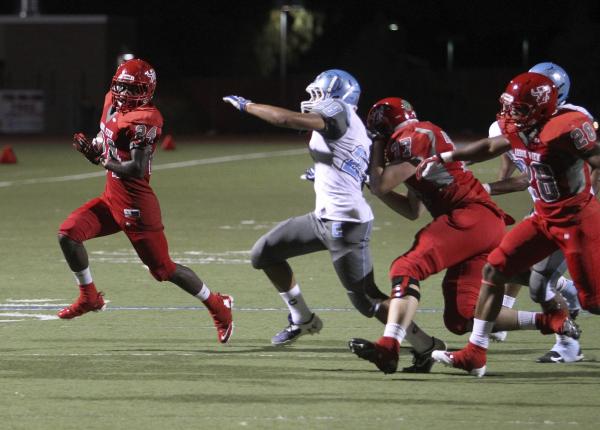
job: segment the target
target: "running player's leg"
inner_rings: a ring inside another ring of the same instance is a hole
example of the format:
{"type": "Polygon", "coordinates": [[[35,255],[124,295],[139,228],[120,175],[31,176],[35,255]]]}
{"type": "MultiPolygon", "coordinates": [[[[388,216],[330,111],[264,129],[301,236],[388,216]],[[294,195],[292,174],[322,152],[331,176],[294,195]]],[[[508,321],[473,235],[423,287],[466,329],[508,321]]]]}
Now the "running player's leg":
{"type": "Polygon", "coordinates": [[[219,343],[226,343],[232,335],[233,329],[232,307],[233,303],[233,298],[227,294],[213,293],[203,281],[190,268],[173,262],[169,255],[167,240],[162,229],[158,230],[126,230],[125,232],[141,260],[149,269],[154,278],[159,281],[170,281],[188,293],[201,301],[209,311],[217,330],[217,335],[219,343]]]}
{"type": "MultiPolygon", "coordinates": [[[[483,280],[475,312],[473,328],[467,347],[455,353],[433,353],[433,357],[446,364],[466,370],[478,376],[485,374],[486,352],[489,345],[489,334],[495,327],[501,330],[513,327],[539,329],[544,333],[561,331],[569,316],[545,315],[540,319],[540,314],[515,312],[509,309],[510,317],[504,318],[498,318],[501,311],[505,283],[515,275],[527,270],[529,266],[542,259],[556,250],[556,245],[539,231],[536,218],[532,217],[523,221],[505,235],[501,243],[490,255],[483,271],[483,280]]],[[[503,314],[508,311],[502,310],[503,314]]]]}
{"type": "Polygon", "coordinates": [[[276,334],[271,340],[274,345],[283,345],[293,342],[302,335],[318,333],[322,327],[322,323],[318,316],[312,312],[306,303],[299,285],[287,260],[292,257],[303,255],[314,252],[325,250],[326,246],[316,233],[316,225],[318,221],[313,213],[288,219],[279,224],[259,239],[254,245],[251,252],[251,261],[254,268],[263,270],[286,304],[290,312],[288,316],[288,326],[276,334]]]}
{"type": "Polygon", "coordinates": [[[95,198],[85,204],[71,213],[59,228],[58,239],[61,249],[69,267],[73,272],[80,291],[78,299],[71,305],[59,311],[58,316],[63,319],[70,319],[91,311],[104,309],[105,303],[101,293],[97,291],[90,271],[88,255],[83,242],[89,239],[112,234],[118,232],[120,228],[113,218],[108,207],[101,198],[95,198]]]}

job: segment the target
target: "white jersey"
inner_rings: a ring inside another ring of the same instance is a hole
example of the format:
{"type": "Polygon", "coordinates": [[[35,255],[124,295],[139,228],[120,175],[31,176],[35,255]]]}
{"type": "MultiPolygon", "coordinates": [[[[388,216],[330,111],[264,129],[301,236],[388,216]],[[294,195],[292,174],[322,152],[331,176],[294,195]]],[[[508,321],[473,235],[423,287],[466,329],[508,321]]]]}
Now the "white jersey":
{"type": "MultiPolygon", "coordinates": [[[[566,103],[557,107],[557,113],[564,111],[576,111],[584,114],[593,120],[591,113],[581,106],[566,103]]],[[[522,173],[527,173],[527,168],[525,164],[519,159],[515,157],[511,151],[505,153],[513,163],[518,170],[522,173]]],[[[498,121],[496,121],[490,125],[488,132],[488,137],[491,138],[501,136],[502,132],[498,123],[498,121]]],[[[531,196],[534,201],[536,200],[536,193],[530,186],[528,190],[531,196]]],[[[591,191],[594,193],[594,190],[591,191]]]]}
{"type": "Polygon", "coordinates": [[[315,172],[314,189],[316,194],[315,215],[320,219],[355,222],[362,223],[370,221],[374,218],[373,213],[362,192],[363,183],[366,178],[370,154],[371,141],[367,135],[366,128],[351,106],[337,99],[326,99],[309,110],[320,115],[325,119],[326,127],[324,131],[313,131],[309,144],[309,151],[315,163],[315,172]]]}

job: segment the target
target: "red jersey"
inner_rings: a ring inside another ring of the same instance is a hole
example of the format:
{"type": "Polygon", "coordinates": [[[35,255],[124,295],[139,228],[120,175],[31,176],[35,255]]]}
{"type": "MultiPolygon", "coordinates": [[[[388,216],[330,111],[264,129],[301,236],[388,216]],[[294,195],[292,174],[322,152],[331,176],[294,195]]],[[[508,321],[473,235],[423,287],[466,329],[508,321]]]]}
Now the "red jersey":
{"type": "Polygon", "coordinates": [[[162,115],[154,105],[148,104],[124,113],[118,111],[113,107],[111,92],[106,95],[100,124],[101,134],[106,145],[106,156],[122,161],[132,160],[131,151],[149,146],[152,152],[144,178],[137,178],[131,177],[121,178],[115,173],[108,170],[105,190],[103,196],[118,222],[127,219],[129,223],[147,230],[163,229],[161,218],[159,203],[149,183],[150,179],[152,156],[156,148],[156,143],[162,131],[163,121],[162,115]]]}
{"type": "MultiPolygon", "coordinates": [[[[497,207],[481,184],[465,166],[463,162],[458,161],[441,164],[426,177],[419,180],[413,175],[404,183],[417,194],[433,217],[448,213],[452,210],[468,203],[480,203],[488,207],[504,218],[505,214],[497,207]]],[[[416,165],[421,161],[438,153],[455,150],[455,146],[450,138],[441,128],[430,122],[414,121],[403,126],[394,133],[388,143],[386,150],[388,161],[393,162],[407,162],[416,165]]]]}
{"type": "Polygon", "coordinates": [[[591,193],[590,169],[584,158],[586,153],[596,147],[596,134],[589,117],[578,111],[566,111],[558,113],[542,125],[529,132],[516,132],[505,134],[511,144],[511,156],[520,161],[526,166],[537,213],[545,218],[557,221],[567,220],[582,209],[594,197],[591,193]]]}

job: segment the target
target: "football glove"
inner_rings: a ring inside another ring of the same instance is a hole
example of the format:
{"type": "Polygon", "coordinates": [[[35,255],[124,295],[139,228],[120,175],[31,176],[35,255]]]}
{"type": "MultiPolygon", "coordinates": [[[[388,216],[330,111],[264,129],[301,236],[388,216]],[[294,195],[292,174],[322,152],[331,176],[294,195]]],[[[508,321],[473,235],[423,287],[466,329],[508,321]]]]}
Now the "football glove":
{"type": "Polygon", "coordinates": [[[84,155],[90,162],[96,165],[101,164],[103,152],[100,146],[96,145],[88,140],[86,136],[82,133],[75,133],[73,137],[73,147],[78,151],[84,155]]]}
{"type": "Polygon", "coordinates": [[[247,105],[252,103],[251,101],[244,98],[244,97],[234,95],[231,95],[223,97],[223,101],[230,104],[240,111],[246,112],[247,108],[247,105]]]}
{"type": "Polygon", "coordinates": [[[416,169],[416,177],[419,181],[423,178],[427,178],[435,167],[443,163],[443,161],[439,154],[435,155],[425,159],[420,162],[416,169]]]}

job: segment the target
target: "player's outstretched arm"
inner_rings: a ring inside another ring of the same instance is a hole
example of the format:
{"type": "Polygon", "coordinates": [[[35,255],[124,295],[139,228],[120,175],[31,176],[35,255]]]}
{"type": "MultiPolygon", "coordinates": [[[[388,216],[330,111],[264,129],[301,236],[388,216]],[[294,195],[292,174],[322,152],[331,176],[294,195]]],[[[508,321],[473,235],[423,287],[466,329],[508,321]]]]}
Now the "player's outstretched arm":
{"type": "Polygon", "coordinates": [[[529,185],[528,174],[522,174],[517,176],[504,179],[486,184],[484,186],[490,195],[498,195],[521,191],[525,190],[529,185]]]}
{"type": "Polygon", "coordinates": [[[299,130],[315,130],[317,131],[325,129],[326,124],[321,116],[313,113],[302,113],[275,106],[255,103],[240,96],[231,95],[223,97],[223,101],[230,104],[237,109],[243,112],[246,112],[276,126],[281,127],[299,130]]]}
{"type": "Polygon", "coordinates": [[[103,165],[106,169],[116,173],[119,177],[143,178],[147,169],[150,158],[153,149],[149,146],[142,147],[130,150],[132,159],[127,161],[119,161],[113,158],[109,158],[103,161],[103,165]]]}
{"type": "Polygon", "coordinates": [[[432,168],[436,165],[454,161],[468,161],[479,162],[488,160],[494,158],[503,153],[509,150],[511,146],[509,140],[503,136],[487,138],[465,145],[461,148],[437,154],[422,161],[417,167],[417,178],[426,178],[433,169],[432,168]]]}

